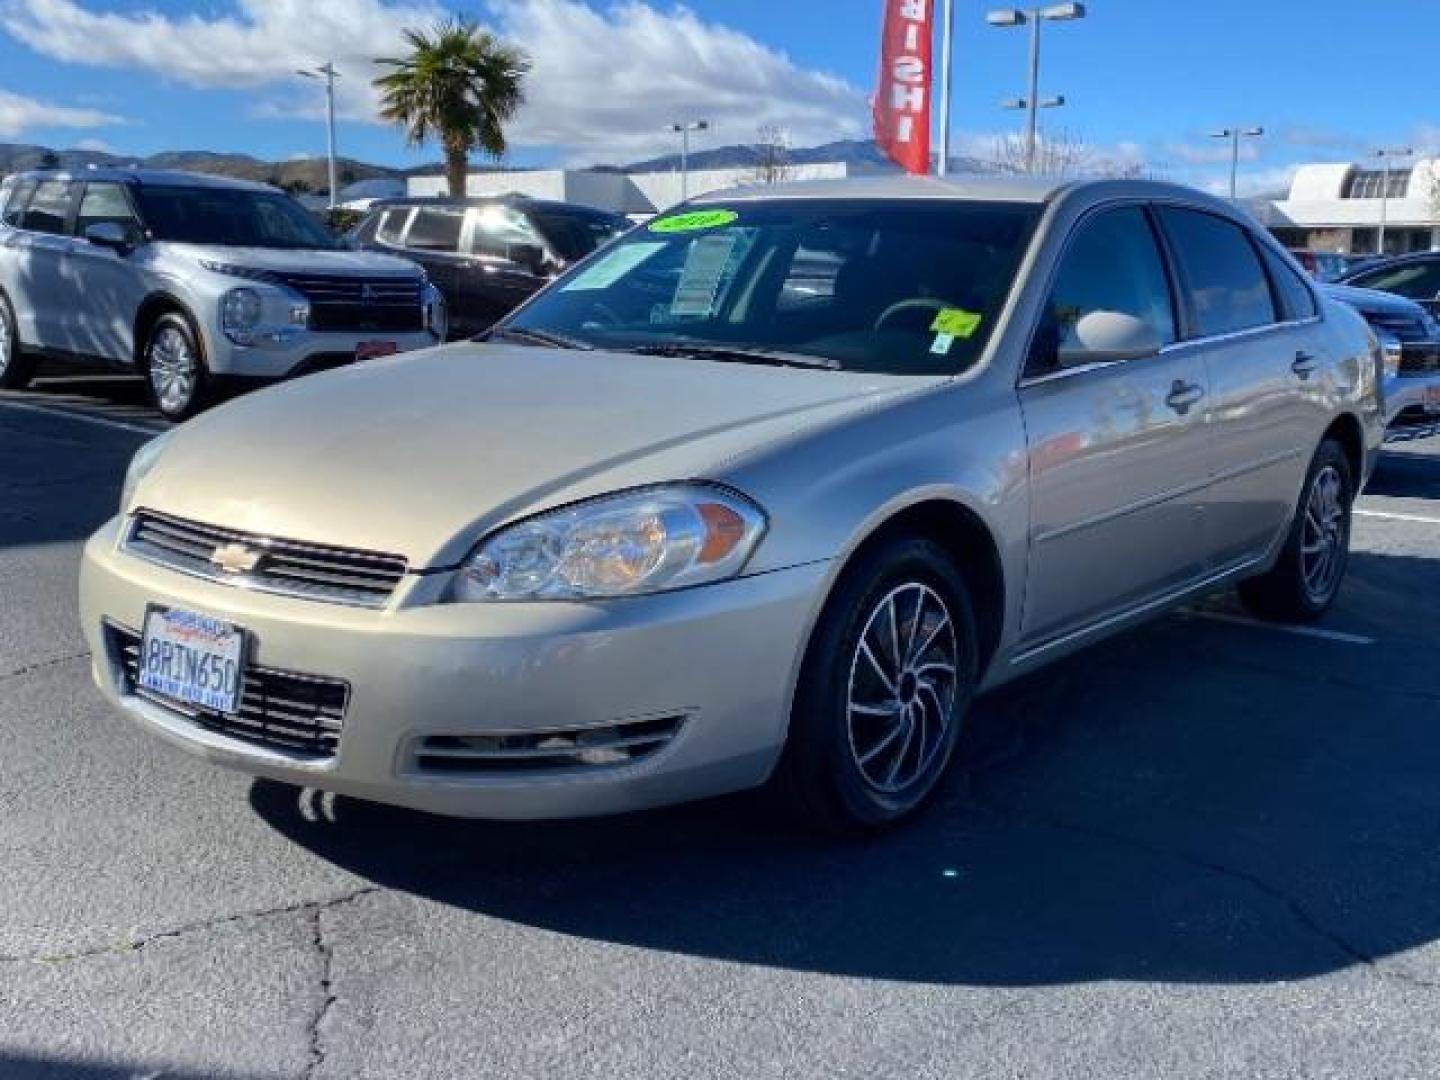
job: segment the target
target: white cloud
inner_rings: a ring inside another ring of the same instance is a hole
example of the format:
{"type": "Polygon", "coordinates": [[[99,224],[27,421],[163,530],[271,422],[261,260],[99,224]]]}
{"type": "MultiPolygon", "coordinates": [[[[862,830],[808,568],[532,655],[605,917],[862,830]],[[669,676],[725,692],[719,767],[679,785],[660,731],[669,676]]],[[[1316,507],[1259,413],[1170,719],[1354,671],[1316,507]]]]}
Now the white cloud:
{"type": "MultiPolygon", "coordinates": [[[[1237,195],[1243,198],[1289,191],[1290,184],[1299,165],[1291,164],[1241,171],[1237,175],[1237,195]]],[[[1212,194],[1219,195],[1229,195],[1229,180],[1227,172],[1223,177],[1210,177],[1203,180],[1193,179],[1189,182],[1212,194]]]]}
{"type": "MultiPolygon", "coordinates": [[[[834,76],[800,67],[790,58],[737,31],[705,21],[683,7],[664,9],[639,0],[625,0],[603,9],[582,0],[491,0],[487,8],[494,30],[529,53],[534,61],[526,104],[510,132],[515,146],[561,146],[572,159],[621,161],[674,147],[664,128],[686,116],[711,120],[717,143],[750,141],[761,124],[786,128],[798,146],[863,134],[867,126],[864,92],[834,76]]],[[[189,86],[264,91],[255,109],[262,116],[316,116],[324,103],[318,87],[302,84],[294,70],[331,58],[343,76],[337,84],[338,110],[347,119],[375,120],[374,58],[403,51],[402,29],[428,27],[444,14],[432,0],[237,0],[234,7],[216,14],[163,15],[153,10],[131,13],[96,10],[77,0],[0,0],[0,24],[14,37],[47,56],[72,63],[147,71],[189,86]]]]}
{"type": "Polygon", "coordinates": [[[577,0],[499,0],[492,4],[502,34],[530,52],[534,62],[527,103],[514,130],[517,143],[570,147],[573,157],[615,161],[676,149],[676,137],[664,129],[677,120],[701,118],[711,121],[713,145],[753,141],[760,125],[780,126],[799,147],[864,134],[868,121],[865,94],[840,78],[799,67],[790,58],[739,32],[704,21],[683,7],[665,11],[638,0],[628,0],[603,12],[577,0]]]}
{"type": "Polygon", "coordinates": [[[46,127],[90,128],[124,123],[123,118],[95,109],[69,107],[36,100],[0,90],[0,137],[12,138],[31,128],[46,127]]]}
{"type": "Polygon", "coordinates": [[[114,148],[104,140],[96,138],[87,138],[76,141],[70,149],[85,151],[105,153],[114,153],[114,148]]]}

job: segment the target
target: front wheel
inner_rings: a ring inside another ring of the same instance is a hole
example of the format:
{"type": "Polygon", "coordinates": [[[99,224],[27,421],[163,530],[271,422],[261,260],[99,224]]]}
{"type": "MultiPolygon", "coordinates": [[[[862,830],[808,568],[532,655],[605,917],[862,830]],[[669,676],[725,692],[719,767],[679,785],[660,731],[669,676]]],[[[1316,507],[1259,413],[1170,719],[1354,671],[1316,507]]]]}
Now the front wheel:
{"type": "Polygon", "coordinates": [[[20,390],[28,386],[34,374],[35,364],[33,357],[25,355],[22,351],[18,331],[18,324],[8,298],[0,293],[0,389],[20,390]]]}
{"type": "Polygon", "coordinates": [[[925,539],[902,539],[866,552],[843,576],[826,607],[808,649],[792,711],[790,730],[777,781],[809,821],[831,832],[863,832],[894,824],[916,812],[937,788],[951,758],[977,681],[978,657],[974,619],[967,585],[944,551],[925,539]]]}
{"type": "Polygon", "coordinates": [[[209,379],[198,337],[187,319],[174,311],[161,316],[152,328],[144,350],[144,368],[151,399],[155,407],[168,419],[175,421],[187,419],[202,410],[208,402],[209,379]]]}
{"type": "Polygon", "coordinates": [[[1300,502],[1278,562],[1268,573],[1242,583],[1239,589],[1241,600],[1255,615],[1276,621],[1307,622],[1318,620],[1331,607],[1341,587],[1348,563],[1354,484],[1350,466],[1343,448],[1334,439],[1326,439],[1319,448],[1308,471],[1300,502]]]}

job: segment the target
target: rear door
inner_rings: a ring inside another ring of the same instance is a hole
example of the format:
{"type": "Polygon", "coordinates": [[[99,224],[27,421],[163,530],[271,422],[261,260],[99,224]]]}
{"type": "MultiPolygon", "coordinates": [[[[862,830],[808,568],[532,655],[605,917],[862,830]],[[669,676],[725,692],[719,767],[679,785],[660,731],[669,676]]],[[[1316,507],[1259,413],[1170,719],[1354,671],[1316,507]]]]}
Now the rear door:
{"type": "Polygon", "coordinates": [[[1175,260],[1186,303],[1182,313],[1184,348],[1204,358],[1210,384],[1214,483],[1203,503],[1211,569],[1219,570],[1259,558],[1286,527],[1324,417],[1324,374],[1313,293],[1277,256],[1273,261],[1286,277],[1272,281],[1263,250],[1242,226],[1224,217],[1193,208],[1165,206],[1157,213],[1175,260]]]}
{"type": "Polygon", "coordinates": [[[1177,326],[1171,284],[1150,217],[1142,205],[1133,204],[1100,209],[1081,221],[1063,253],[1019,393],[1029,441],[1032,517],[1023,635],[1031,649],[1184,588],[1203,577],[1205,558],[1201,509],[1209,479],[1207,379],[1203,359],[1195,349],[1176,348],[1177,326]],[[1064,369],[1056,365],[1056,346],[1079,319],[1093,311],[1123,312],[1148,323],[1164,346],[1157,356],[1064,369]]]}
{"type": "Polygon", "coordinates": [[[48,178],[40,181],[20,216],[14,240],[15,273],[18,279],[18,294],[24,298],[30,321],[20,332],[23,340],[46,349],[76,352],[80,309],[88,300],[75,278],[69,257],[74,243],[70,233],[72,204],[75,187],[68,179],[48,178]]]}

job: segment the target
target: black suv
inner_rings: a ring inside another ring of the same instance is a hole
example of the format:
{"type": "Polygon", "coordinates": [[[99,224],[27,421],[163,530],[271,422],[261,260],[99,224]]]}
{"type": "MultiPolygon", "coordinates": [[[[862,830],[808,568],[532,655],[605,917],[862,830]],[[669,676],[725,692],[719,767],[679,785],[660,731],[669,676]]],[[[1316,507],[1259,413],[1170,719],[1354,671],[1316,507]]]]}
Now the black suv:
{"type": "Polygon", "coordinates": [[[478,198],[405,198],[378,201],[348,236],[354,247],[402,255],[421,264],[447,301],[451,337],[470,337],[487,329],[560,272],[630,228],[627,218],[591,208],[518,196],[478,198]]]}

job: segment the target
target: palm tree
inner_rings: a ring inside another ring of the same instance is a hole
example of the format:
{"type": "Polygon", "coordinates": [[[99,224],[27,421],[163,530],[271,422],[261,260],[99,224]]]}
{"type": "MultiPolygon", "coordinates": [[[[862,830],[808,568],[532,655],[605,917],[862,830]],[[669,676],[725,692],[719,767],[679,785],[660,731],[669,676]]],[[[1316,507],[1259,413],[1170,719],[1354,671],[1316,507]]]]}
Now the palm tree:
{"type": "Polygon", "coordinates": [[[450,19],[437,23],[429,34],[409,29],[404,33],[412,51],[406,59],[380,59],[376,62],[395,69],[373,81],[382,94],[381,117],[404,127],[409,145],[419,146],[435,136],[445,150],[447,185],[452,196],[465,196],[468,152],[480,150],[498,158],[508,149],[502,126],[513,117],[523,100],[522,82],[531,65],[528,56],[465,19],[450,19]]]}

